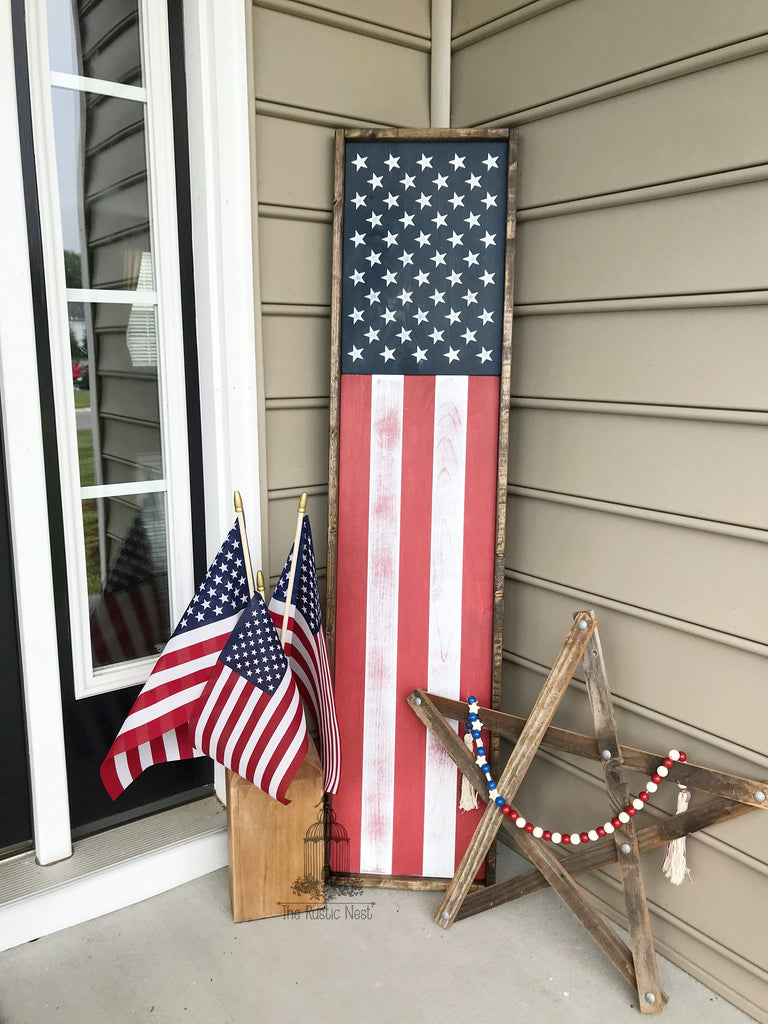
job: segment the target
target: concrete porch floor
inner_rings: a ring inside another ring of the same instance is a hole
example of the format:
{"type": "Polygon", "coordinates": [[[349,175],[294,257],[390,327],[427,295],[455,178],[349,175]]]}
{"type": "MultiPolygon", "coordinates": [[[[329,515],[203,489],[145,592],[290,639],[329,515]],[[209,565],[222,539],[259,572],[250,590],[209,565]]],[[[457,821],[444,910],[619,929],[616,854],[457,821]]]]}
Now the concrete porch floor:
{"type": "MultiPolygon", "coordinates": [[[[524,1020],[539,1024],[565,1020],[572,1024],[634,1024],[641,1019],[636,996],[553,892],[543,892],[458,923],[446,933],[432,921],[439,899],[435,893],[372,889],[328,901],[325,914],[234,924],[231,919],[226,869],[221,869],[149,900],[0,953],[0,1024],[296,1024],[358,1021],[362,1024],[451,1024],[481,1019],[524,1020]]],[[[748,1024],[750,1017],[660,956],[661,984],[671,998],[660,1019],[668,1024],[748,1024]]],[[[514,869],[515,855],[499,845],[499,878],[508,877],[514,869]]]]}

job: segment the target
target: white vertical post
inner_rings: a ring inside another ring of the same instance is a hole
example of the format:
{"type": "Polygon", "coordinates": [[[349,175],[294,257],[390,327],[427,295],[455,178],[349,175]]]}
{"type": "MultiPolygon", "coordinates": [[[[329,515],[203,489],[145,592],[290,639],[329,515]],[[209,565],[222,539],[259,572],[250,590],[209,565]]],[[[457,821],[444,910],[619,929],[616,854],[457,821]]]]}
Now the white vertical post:
{"type": "Polygon", "coordinates": [[[451,75],[451,40],[452,0],[431,0],[431,55],[430,78],[430,125],[434,128],[450,127],[451,75]]]}
{"type": "Polygon", "coordinates": [[[0,17],[0,136],[4,141],[4,158],[0,163],[0,189],[6,205],[0,243],[0,404],[2,408],[15,590],[26,714],[35,849],[38,863],[49,864],[72,855],[62,715],[54,595],[53,590],[33,310],[16,101],[10,5],[5,4],[0,17]]]}

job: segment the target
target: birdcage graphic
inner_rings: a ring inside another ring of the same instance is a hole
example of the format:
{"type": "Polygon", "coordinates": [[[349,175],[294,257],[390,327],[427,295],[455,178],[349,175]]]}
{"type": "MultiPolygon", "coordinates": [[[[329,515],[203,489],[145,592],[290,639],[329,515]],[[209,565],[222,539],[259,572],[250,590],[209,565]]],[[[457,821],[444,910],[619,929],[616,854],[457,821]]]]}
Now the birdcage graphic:
{"type": "Polygon", "coordinates": [[[324,801],[319,810],[316,821],[312,823],[306,833],[304,841],[304,870],[306,875],[321,881],[325,876],[325,866],[330,864],[332,855],[335,871],[348,874],[350,858],[349,850],[350,840],[346,829],[337,821],[335,811],[324,801]]]}

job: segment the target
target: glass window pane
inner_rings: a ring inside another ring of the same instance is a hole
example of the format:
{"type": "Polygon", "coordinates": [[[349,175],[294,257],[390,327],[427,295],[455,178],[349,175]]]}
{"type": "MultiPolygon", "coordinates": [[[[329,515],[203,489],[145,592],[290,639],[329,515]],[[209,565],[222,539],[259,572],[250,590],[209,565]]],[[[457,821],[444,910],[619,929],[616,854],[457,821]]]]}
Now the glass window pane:
{"type": "Polygon", "coordinates": [[[154,288],[154,277],[151,254],[149,204],[147,182],[144,104],[112,97],[54,88],[52,94],[57,170],[61,208],[67,287],[125,289],[154,288]]]}
{"type": "Polygon", "coordinates": [[[170,636],[168,585],[166,504],[163,494],[151,494],[83,501],[83,519],[89,599],[91,642],[94,666],[99,667],[159,654],[170,636]]]}
{"type": "Polygon", "coordinates": [[[50,64],[52,70],[131,85],[141,85],[141,58],[138,11],[138,0],[102,0],[98,3],[67,0],[47,0],[47,12],[50,64]]]}
{"type": "Polygon", "coordinates": [[[157,358],[156,310],[154,306],[98,303],[70,303],[68,307],[74,402],[76,414],[81,486],[112,484],[161,479],[164,474],[161,440],[157,358]]]}

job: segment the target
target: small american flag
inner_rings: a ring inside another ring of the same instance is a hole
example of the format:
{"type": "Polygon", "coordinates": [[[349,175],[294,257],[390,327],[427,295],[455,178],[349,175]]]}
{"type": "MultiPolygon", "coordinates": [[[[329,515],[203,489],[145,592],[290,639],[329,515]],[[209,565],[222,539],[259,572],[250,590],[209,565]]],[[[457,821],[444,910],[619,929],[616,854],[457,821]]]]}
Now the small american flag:
{"type": "Polygon", "coordinates": [[[286,792],[307,751],[308,739],[302,703],[278,635],[262,597],[257,592],[242,615],[225,646],[193,714],[190,724],[195,746],[284,804],[289,803],[286,792]]]}
{"type": "Polygon", "coordinates": [[[101,767],[101,779],[113,800],[145,769],[154,764],[184,759],[199,755],[193,744],[188,725],[193,706],[200,696],[220,653],[248,600],[248,593],[239,528],[235,523],[135,702],[101,767]]]}
{"type": "Polygon", "coordinates": [[[326,792],[336,793],[341,767],[341,754],[332,683],[322,622],[319,591],[309,518],[306,514],[303,519],[297,554],[292,548],[270,602],[269,610],[276,627],[281,630],[284,616],[292,561],[295,556],[297,568],[294,578],[292,594],[288,603],[289,612],[285,640],[285,650],[302,695],[310,708],[320,733],[321,756],[323,767],[323,787],[326,792]]]}
{"type": "Polygon", "coordinates": [[[479,819],[476,811],[457,815],[458,775],[453,763],[407,710],[405,698],[416,686],[456,699],[469,692],[490,703],[499,422],[507,229],[508,137],[405,140],[396,137],[359,137],[345,138],[341,270],[337,588],[335,598],[335,694],[345,765],[332,807],[350,834],[350,871],[370,874],[451,877],[479,819]]]}

